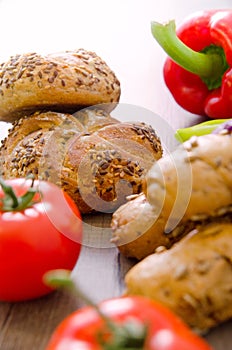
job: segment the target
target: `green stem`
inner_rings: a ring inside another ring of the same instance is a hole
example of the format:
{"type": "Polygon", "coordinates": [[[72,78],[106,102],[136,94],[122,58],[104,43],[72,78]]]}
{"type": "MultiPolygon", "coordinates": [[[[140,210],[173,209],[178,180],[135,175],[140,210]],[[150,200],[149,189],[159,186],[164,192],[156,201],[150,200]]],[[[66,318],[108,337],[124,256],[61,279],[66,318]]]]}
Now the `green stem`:
{"type": "MultiPolygon", "coordinates": [[[[16,208],[18,206],[19,202],[18,203],[18,198],[15,193],[12,187],[5,182],[1,177],[0,180],[0,184],[5,195],[5,200],[7,199],[8,203],[9,201],[11,202],[11,206],[12,208],[16,208]]],[[[3,202],[4,204],[4,201],[3,202]]]]}
{"type": "Polygon", "coordinates": [[[97,334],[99,343],[102,349],[107,350],[143,350],[145,341],[147,334],[147,326],[139,324],[136,320],[132,319],[130,321],[123,323],[119,325],[115,323],[112,319],[102,312],[98,305],[94,304],[76,285],[71,278],[71,271],[67,270],[58,269],[49,271],[44,275],[44,283],[53,288],[60,288],[64,287],[70,289],[76,296],[81,298],[87,305],[95,309],[98,314],[105,324],[105,328],[111,333],[112,337],[108,342],[104,338],[104,333],[97,334]]]}
{"type": "Polygon", "coordinates": [[[106,317],[104,313],[102,313],[98,306],[92,302],[93,301],[89,298],[76,286],[71,278],[71,271],[67,270],[62,270],[58,269],[56,270],[52,270],[47,272],[44,276],[44,282],[48,285],[53,288],[63,288],[63,287],[71,290],[76,296],[80,298],[89,306],[93,307],[105,322],[108,328],[108,329],[112,330],[114,329],[114,325],[108,317],[106,317]]]}
{"type": "Polygon", "coordinates": [[[1,211],[20,211],[25,209],[29,207],[34,204],[34,201],[33,201],[35,194],[38,190],[33,187],[34,181],[32,178],[32,183],[30,187],[23,195],[18,197],[11,186],[6,183],[1,177],[0,179],[0,186],[1,186],[4,193],[4,197],[0,199],[1,206],[0,207],[1,211]]]}
{"type": "Polygon", "coordinates": [[[195,74],[201,77],[204,82],[208,85],[208,81],[210,80],[212,86],[212,80],[217,82],[219,86],[219,80],[221,85],[221,78],[228,66],[227,61],[226,63],[224,52],[222,48],[213,45],[208,47],[210,49],[203,52],[198,52],[193,50],[186,45],[177,37],[176,32],[176,28],[175,21],[173,20],[165,24],[163,24],[156,22],[151,22],[151,30],[153,36],[161,46],[170,58],[183,68],[190,72],[195,74]]]}

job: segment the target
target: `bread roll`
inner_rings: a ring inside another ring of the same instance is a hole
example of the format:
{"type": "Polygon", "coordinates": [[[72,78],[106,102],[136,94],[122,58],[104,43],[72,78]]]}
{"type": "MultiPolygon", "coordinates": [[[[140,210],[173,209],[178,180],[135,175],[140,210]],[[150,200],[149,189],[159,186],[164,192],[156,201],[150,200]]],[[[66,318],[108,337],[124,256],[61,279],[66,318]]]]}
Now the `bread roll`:
{"type": "Polygon", "coordinates": [[[147,170],[151,167],[155,160],[159,159],[162,155],[162,148],[159,140],[153,129],[143,124],[120,123],[110,125],[100,129],[96,132],[89,135],[80,134],[73,138],[72,142],[66,154],[63,165],[63,169],[65,188],[74,189],[78,186],[79,191],[75,191],[73,194],[77,202],[85,204],[92,210],[104,212],[112,212],[126,201],[126,196],[142,192],[142,183],[147,170]]]}
{"type": "Polygon", "coordinates": [[[78,122],[82,124],[86,133],[92,133],[108,125],[119,123],[119,120],[116,119],[111,116],[108,112],[103,109],[103,105],[102,108],[97,110],[96,106],[92,106],[94,107],[89,107],[85,109],[83,109],[73,114],[73,116],[76,120],[78,122]]]}
{"type": "Polygon", "coordinates": [[[124,256],[140,260],[145,256],[153,253],[156,247],[161,246],[170,247],[171,245],[168,236],[160,233],[163,232],[163,221],[157,221],[157,215],[155,211],[148,201],[144,193],[140,193],[139,195],[130,197],[132,198],[121,206],[113,213],[111,222],[112,234],[111,242],[115,244],[124,256]]]}
{"type": "Polygon", "coordinates": [[[154,164],[147,174],[145,183],[147,187],[143,196],[128,202],[123,208],[119,208],[114,214],[112,220],[113,240],[123,254],[129,257],[133,257],[139,260],[154,252],[159,245],[163,245],[169,248],[174,243],[179,240],[197,225],[220,216],[231,210],[232,202],[232,155],[231,151],[232,143],[232,135],[210,135],[190,139],[171,154],[165,156],[154,164]]]}
{"type": "Polygon", "coordinates": [[[155,161],[162,156],[162,148],[160,140],[153,129],[143,123],[120,123],[104,111],[90,109],[76,114],[76,118],[72,116],[53,112],[39,113],[21,119],[15,123],[8,136],[3,142],[0,152],[0,157],[2,161],[2,173],[5,178],[16,177],[25,177],[31,172],[38,178],[51,181],[62,187],[74,200],[82,213],[88,213],[94,211],[111,212],[127,200],[125,196],[141,192],[145,174],[155,161]]]}
{"type": "Polygon", "coordinates": [[[188,235],[170,249],[149,256],[134,266],[127,274],[125,278],[126,290],[126,295],[141,295],[149,297],[164,304],[179,316],[191,327],[200,332],[205,332],[209,329],[231,318],[232,316],[232,223],[215,223],[201,227],[188,235]]]}
{"type": "Polygon", "coordinates": [[[45,171],[50,174],[52,181],[60,185],[60,183],[57,179],[57,164],[62,164],[64,154],[66,145],[71,138],[77,133],[84,131],[84,126],[75,118],[71,115],[53,112],[49,112],[43,113],[37,112],[29,117],[27,116],[16,121],[15,121],[6,138],[2,142],[0,153],[1,175],[6,178],[25,177],[32,173],[36,179],[41,171],[41,160],[46,157],[46,167],[45,171]],[[44,149],[45,147],[51,139],[56,141],[51,143],[51,151],[52,156],[47,157],[44,153],[44,149]]]}
{"type": "Polygon", "coordinates": [[[93,52],[82,49],[74,51],[68,51],[45,55],[43,56],[36,53],[29,53],[13,56],[6,62],[0,64],[0,120],[8,122],[11,122],[25,115],[40,110],[58,111],[64,113],[72,113],[84,107],[104,103],[114,103],[119,101],[120,95],[120,84],[114,73],[104,61],[93,52]]]}

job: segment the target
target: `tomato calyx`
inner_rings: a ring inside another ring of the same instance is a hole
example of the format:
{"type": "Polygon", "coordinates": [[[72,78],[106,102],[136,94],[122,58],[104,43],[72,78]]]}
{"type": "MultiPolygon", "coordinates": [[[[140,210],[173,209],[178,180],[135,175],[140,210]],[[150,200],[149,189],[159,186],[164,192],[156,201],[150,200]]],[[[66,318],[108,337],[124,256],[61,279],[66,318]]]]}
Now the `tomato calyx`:
{"type": "Polygon", "coordinates": [[[107,321],[106,326],[108,327],[110,334],[110,338],[106,340],[106,334],[102,333],[98,334],[98,341],[101,346],[103,350],[140,350],[144,349],[144,346],[147,334],[147,327],[144,325],[139,323],[133,318],[119,325],[115,323],[110,320],[110,325],[107,321]]]}
{"type": "Polygon", "coordinates": [[[70,276],[71,271],[65,270],[53,270],[47,272],[44,276],[44,282],[49,286],[53,288],[69,288],[76,296],[81,298],[89,306],[95,309],[98,314],[100,318],[104,322],[105,326],[105,332],[98,332],[96,335],[96,339],[101,348],[105,350],[140,350],[144,349],[145,344],[147,337],[148,329],[148,325],[142,324],[136,319],[132,317],[123,322],[119,323],[115,322],[103,312],[101,310],[98,305],[94,303],[75,285],[70,276]]]}
{"type": "Polygon", "coordinates": [[[13,211],[21,211],[31,206],[35,203],[34,197],[35,195],[38,191],[34,186],[34,180],[32,177],[32,182],[30,187],[29,188],[23,195],[19,196],[17,196],[13,188],[13,187],[8,184],[1,178],[0,179],[0,184],[4,193],[4,197],[0,199],[0,209],[2,212],[13,211]]]}

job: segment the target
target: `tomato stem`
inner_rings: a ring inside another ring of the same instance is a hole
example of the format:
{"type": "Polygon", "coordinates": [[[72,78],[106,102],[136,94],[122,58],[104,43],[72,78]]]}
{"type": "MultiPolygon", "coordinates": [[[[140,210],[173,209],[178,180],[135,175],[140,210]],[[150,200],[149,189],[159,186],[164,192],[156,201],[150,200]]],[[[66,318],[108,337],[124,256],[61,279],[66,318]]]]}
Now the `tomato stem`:
{"type": "MultiPolygon", "coordinates": [[[[18,199],[12,187],[5,182],[1,177],[0,179],[0,183],[3,191],[5,195],[5,200],[4,204],[6,204],[6,200],[8,202],[11,202],[11,206],[12,208],[16,208],[18,205],[18,199]]],[[[10,203],[8,203],[9,206],[10,203]]]]}
{"type": "Polygon", "coordinates": [[[94,308],[99,315],[101,319],[105,322],[106,327],[111,335],[110,339],[105,340],[105,334],[103,333],[97,334],[98,339],[99,343],[104,350],[140,350],[144,349],[145,342],[147,333],[147,328],[144,324],[140,324],[137,320],[131,319],[128,321],[121,324],[117,324],[110,319],[106,314],[102,312],[100,308],[87,297],[76,285],[71,278],[71,271],[67,270],[53,270],[47,272],[44,276],[44,282],[50,287],[55,288],[59,288],[63,287],[68,288],[78,297],[85,301],[87,305],[94,308]]]}
{"type": "Polygon", "coordinates": [[[12,186],[8,185],[0,176],[0,184],[4,193],[4,197],[0,199],[1,205],[1,211],[20,211],[25,209],[33,204],[34,204],[33,197],[34,199],[35,193],[38,191],[33,187],[34,183],[34,181],[32,178],[32,183],[29,189],[21,196],[17,196],[15,192],[12,187],[12,186]]]}
{"type": "Polygon", "coordinates": [[[63,270],[57,269],[58,270],[53,270],[46,273],[44,277],[44,280],[46,284],[53,288],[59,288],[63,287],[68,288],[73,292],[80,298],[89,306],[93,307],[107,324],[108,328],[113,329],[113,324],[111,320],[102,313],[98,306],[89,298],[81,291],[81,289],[76,286],[71,278],[71,271],[67,270],[63,270]]]}

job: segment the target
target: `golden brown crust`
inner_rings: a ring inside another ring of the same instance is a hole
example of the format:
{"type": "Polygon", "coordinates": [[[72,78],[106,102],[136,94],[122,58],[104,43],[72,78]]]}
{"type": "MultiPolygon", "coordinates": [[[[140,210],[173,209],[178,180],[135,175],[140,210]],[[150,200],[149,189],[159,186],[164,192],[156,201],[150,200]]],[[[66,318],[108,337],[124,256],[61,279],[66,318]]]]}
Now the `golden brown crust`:
{"type": "MultiPolygon", "coordinates": [[[[232,165],[232,154],[230,150],[232,146],[232,139],[231,135],[222,135],[210,134],[200,137],[194,137],[184,143],[183,147],[171,157],[165,161],[164,166],[158,166],[162,169],[163,180],[159,178],[158,170],[156,164],[150,170],[147,176],[147,197],[151,205],[157,206],[157,198],[165,198],[164,205],[168,205],[172,208],[177,196],[177,191],[188,193],[189,201],[186,206],[183,219],[185,220],[197,215],[205,216],[213,215],[216,209],[230,205],[232,201],[232,179],[231,175],[232,165]],[[190,176],[186,184],[180,181],[190,176]],[[183,179],[179,177],[184,173],[183,179]],[[188,191],[189,184],[191,186],[188,191]]],[[[159,164],[163,163],[162,159],[159,164]]]]}
{"type": "Polygon", "coordinates": [[[9,129],[7,137],[2,141],[1,152],[5,151],[6,153],[10,155],[19,142],[32,133],[39,130],[40,131],[53,130],[58,127],[65,129],[70,129],[76,132],[80,132],[84,130],[83,125],[76,118],[71,115],[63,113],[58,113],[49,111],[47,112],[36,112],[32,115],[23,117],[13,123],[11,128],[9,129]]]}
{"type": "Polygon", "coordinates": [[[64,160],[63,173],[62,177],[65,183],[65,188],[79,189],[73,195],[77,203],[82,203],[85,208],[89,207],[89,211],[112,212],[126,201],[126,196],[141,192],[145,174],[154,162],[162,156],[162,147],[159,139],[151,128],[142,124],[118,123],[103,127],[96,132],[89,135],[78,134],[73,140],[71,144],[64,160]],[[138,130],[148,131],[146,137],[142,136],[138,130]]]}
{"type": "Polygon", "coordinates": [[[164,157],[154,164],[147,174],[145,194],[143,201],[149,201],[146,205],[136,198],[126,204],[123,209],[115,212],[112,219],[113,239],[121,252],[130,257],[141,259],[150,254],[160,245],[170,246],[184,236],[196,225],[210,217],[217,217],[226,212],[232,203],[232,155],[230,151],[232,146],[232,137],[228,135],[209,135],[204,137],[194,138],[187,142],[170,155],[164,157]],[[132,241],[134,229],[138,225],[144,228],[136,238],[132,241]],[[132,214],[134,210],[144,212],[139,219],[132,214]],[[153,220],[149,219],[153,214],[153,220]]]}
{"type": "MultiPolygon", "coordinates": [[[[1,173],[5,178],[16,177],[26,177],[29,173],[33,173],[37,177],[41,168],[41,160],[44,156],[44,147],[49,141],[52,146],[50,161],[54,162],[58,161],[62,147],[58,147],[58,144],[65,142],[75,134],[84,130],[83,125],[75,118],[71,115],[67,114],[52,112],[37,112],[32,115],[24,117],[14,122],[11,129],[9,130],[8,135],[2,142],[0,151],[1,167],[1,173]],[[51,142],[51,138],[55,139],[56,134],[56,142],[51,142]],[[61,130],[63,135],[61,135],[59,130],[61,130]],[[65,136],[65,141],[63,140],[65,136]]],[[[56,174],[55,165],[47,164],[47,172],[52,167],[56,174]]]]}
{"type": "Polygon", "coordinates": [[[171,243],[168,236],[159,234],[163,231],[163,221],[156,221],[157,218],[152,206],[148,202],[143,192],[138,195],[139,196],[132,197],[130,201],[118,208],[113,214],[111,223],[112,231],[112,237],[111,241],[116,245],[121,253],[125,256],[135,258],[139,260],[148,255],[154,253],[156,247],[163,246],[169,247],[171,243]]]}
{"type": "Polygon", "coordinates": [[[108,112],[103,109],[104,106],[99,106],[102,108],[98,109],[94,105],[93,107],[89,107],[85,109],[82,109],[72,115],[83,125],[83,126],[87,132],[92,133],[105,126],[117,123],[119,123],[119,121],[111,116],[108,112]]]}
{"type": "Polygon", "coordinates": [[[84,107],[104,103],[114,103],[119,101],[120,95],[120,84],[114,73],[104,61],[93,52],[82,49],[74,51],[67,51],[59,53],[50,54],[42,56],[36,53],[30,53],[12,56],[8,61],[0,64],[0,112],[1,120],[11,122],[26,114],[30,114],[39,110],[51,110],[61,112],[72,113],[84,107]]]}
{"type": "Polygon", "coordinates": [[[192,327],[199,331],[203,332],[231,318],[232,312],[232,224],[214,223],[201,228],[184,238],[170,249],[159,253],[153,254],[149,256],[134,266],[127,274],[125,279],[126,285],[126,294],[144,295],[162,303],[171,309],[192,327]]]}
{"type": "Polygon", "coordinates": [[[87,213],[93,211],[111,212],[125,201],[127,195],[141,192],[145,174],[154,162],[162,156],[162,149],[160,141],[154,130],[150,127],[143,124],[120,123],[105,112],[96,110],[87,110],[76,113],[76,117],[53,112],[39,113],[25,117],[14,123],[9,135],[3,142],[0,152],[0,157],[2,161],[2,172],[4,177],[25,177],[31,172],[37,177],[51,181],[57,184],[67,191],[77,204],[82,213],[87,213]]]}

